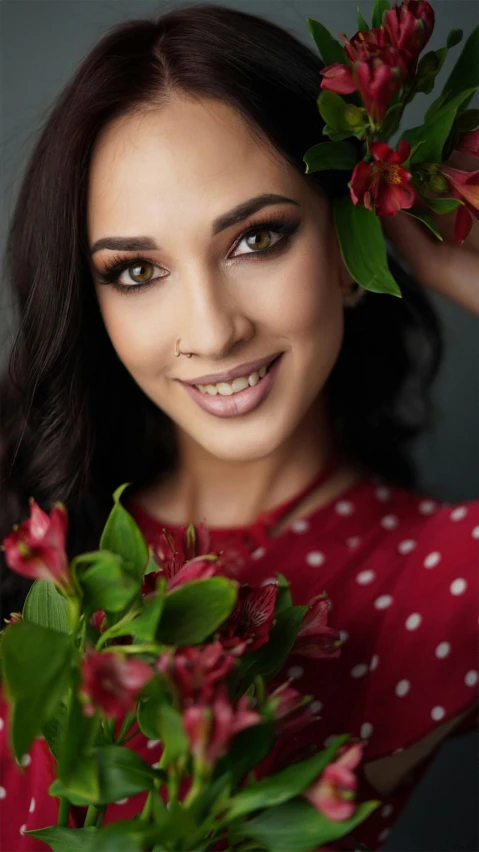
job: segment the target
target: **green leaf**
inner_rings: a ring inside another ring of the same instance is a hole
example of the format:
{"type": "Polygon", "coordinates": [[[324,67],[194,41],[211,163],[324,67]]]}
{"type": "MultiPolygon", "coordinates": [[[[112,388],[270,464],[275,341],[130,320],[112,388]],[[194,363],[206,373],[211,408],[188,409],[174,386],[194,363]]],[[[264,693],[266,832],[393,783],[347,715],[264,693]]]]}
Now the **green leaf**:
{"type": "Polygon", "coordinates": [[[389,10],[390,6],[389,4],[389,0],[375,0],[372,16],[372,27],[374,28],[382,26],[383,17],[385,12],[389,10]]]}
{"type": "Polygon", "coordinates": [[[63,700],[58,706],[55,714],[43,725],[42,733],[46,740],[50,750],[58,762],[61,746],[63,732],[66,721],[67,708],[63,700]]]}
{"type": "Polygon", "coordinates": [[[160,739],[165,747],[165,754],[163,758],[164,765],[168,766],[187,753],[189,748],[188,739],[185,731],[180,713],[169,703],[165,695],[164,701],[159,698],[150,698],[139,702],[138,713],[138,721],[141,731],[150,739],[160,739]]]}
{"type": "Polygon", "coordinates": [[[479,85],[479,64],[478,60],[479,52],[479,23],[471,32],[463,46],[462,50],[450,74],[443,87],[443,92],[447,93],[443,102],[442,107],[446,105],[459,94],[464,90],[468,90],[467,100],[461,102],[461,112],[465,109],[472,97],[474,92],[479,85]]]}
{"type": "Polygon", "coordinates": [[[154,836],[154,827],[146,823],[142,823],[137,820],[124,820],[110,824],[98,832],[94,842],[90,848],[89,852],[141,852],[145,847],[145,843],[154,836]]]}
{"type": "Polygon", "coordinates": [[[424,141],[424,145],[419,152],[410,158],[410,162],[422,162],[433,163],[442,162],[443,148],[456,118],[456,114],[460,105],[468,96],[470,90],[466,90],[458,95],[431,115],[426,124],[406,130],[401,137],[408,140],[413,145],[420,141],[424,141]]]}
{"type": "Polygon", "coordinates": [[[423,197],[426,202],[435,213],[442,214],[448,213],[456,209],[460,206],[464,206],[461,200],[454,198],[431,198],[423,196],[423,197]]]}
{"type": "Polygon", "coordinates": [[[343,821],[330,821],[302,797],[268,809],[241,825],[230,827],[230,834],[234,841],[243,838],[252,839],[271,852],[310,852],[320,846],[333,842],[350,833],[355,827],[366,819],[381,803],[374,800],[359,805],[351,818],[343,821]]]}
{"type": "Polygon", "coordinates": [[[357,154],[355,149],[350,143],[344,142],[323,142],[315,145],[306,152],[303,158],[307,165],[306,174],[315,171],[327,169],[339,169],[346,170],[353,169],[357,161],[357,154]]]}
{"type": "Polygon", "coordinates": [[[479,125],[479,109],[473,108],[460,113],[456,119],[456,127],[460,132],[464,132],[476,129],[479,125]]]}
{"type": "Polygon", "coordinates": [[[408,209],[404,209],[403,212],[423,222],[435,235],[439,240],[443,241],[443,238],[440,232],[437,228],[433,221],[428,215],[428,214],[420,210],[415,210],[413,207],[408,209]]]}
{"type": "Polygon", "coordinates": [[[38,839],[48,845],[53,852],[91,852],[93,839],[100,833],[98,829],[91,827],[76,829],[67,828],[56,825],[34,830],[24,831],[25,835],[38,839]]]}
{"type": "Polygon", "coordinates": [[[237,595],[237,583],[224,577],[213,577],[209,579],[193,581],[174,590],[166,596],[164,607],[157,634],[157,641],[173,645],[197,644],[206,640],[229,616],[234,606],[237,595]]]}
{"type": "Polygon", "coordinates": [[[216,766],[216,773],[220,775],[225,771],[229,772],[233,788],[239,784],[251,769],[258,765],[269,753],[274,743],[275,735],[275,723],[266,720],[239,732],[234,738],[227,753],[216,766]]]}
{"type": "Polygon", "coordinates": [[[452,29],[449,33],[447,39],[447,48],[449,49],[455,46],[462,40],[463,36],[463,29],[452,29]]]}
{"type": "Polygon", "coordinates": [[[291,594],[289,582],[283,574],[277,572],[277,587],[278,591],[276,600],[275,611],[275,616],[277,616],[282,610],[287,609],[293,606],[292,596],[291,594]]]}
{"type": "Polygon", "coordinates": [[[255,810],[272,807],[281,804],[298,795],[308,786],[317,780],[327,765],[333,761],[340,747],[349,739],[349,735],[345,734],[340,736],[326,749],[301,762],[296,763],[269,777],[258,781],[236,795],[228,812],[228,820],[248,814],[255,810]]]}
{"type": "Polygon", "coordinates": [[[155,769],[147,763],[132,749],[115,745],[93,747],[91,756],[84,756],[77,763],[76,770],[71,775],[67,783],[59,778],[52,784],[49,791],[51,795],[65,797],[74,805],[92,804],[96,806],[101,806],[136,794],[145,790],[153,789],[155,777],[163,780],[167,777],[161,770],[155,769]]]}
{"type": "Polygon", "coordinates": [[[357,27],[358,31],[366,31],[366,32],[370,30],[369,26],[362,15],[359,9],[359,7],[357,7],[357,27]]]}
{"type": "Polygon", "coordinates": [[[67,782],[58,777],[50,786],[48,791],[51,796],[60,796],[66,798],[71,804],[80,806],[92,804],[96,804],[100,797],[100,781],[99,777],[98,766],[93,757],[84,755],[77,760],[74,769],[67,782]]]}
{"type": "Polygon", "coordinates": [[[91,717],[85,715],[78,697],[77,691],[79,686],[80,674],[77,669],[75,673],[75,690],[70,702],[70,712],[68,718],[63,720],[64,724],[59,733],[61,739],[58,745],[60,753],[58,760],[58,775],[64,783],[67,783],[72,774],[76,771],[77,764],[81,757],[89,754],[90,749],[94,744],[98,745],[103,744],[103,733],[100,725],[98,712],[91,717]]]}
{"type": "Polygon", "coordinates": [[[240,670],[251,680],[260,675],[269,680],[275,676],[282,668],[292,649],[301,623],[308,609],[308,606],[293,606],[278,613],[276,621],[270,633],[269,641],[252,653],[244,655],[240,663],[240,670]]]}
{"type": "Polygon", "coordinates": [[[401,292],[388,267],[386,246],[379,218],[374,211],[368,210],[361,205],[354,205],[349,195],[333,199],[333,217],[343,259],[349,273],[364,289],[379,293],[385,293],[402,298],[401,292]]]}
{"type": "Polygon", "coordinates": [[[325,124],[322,131],[322,134],[328,136],[332,140],[330,141],[338,142],[355,135],[351,129],[344,131],[340,131],[335,129],[329,125],[325,124]]]}
{"type": "Polygon", "coordinates": [[[122,558],[125,562],[130,564],[133,573],[137,580],[141,581],[145,570],[149,562],[149,550],[142,534],[134,519],[119,501],[122,492],[131,483],[125,483],[115,490],[113,497],[115,504],[106,522],[100,541],[100,548],[113,552],[122,558]]]}
{"type": "Polygon", "coordinates": [[[335,39],[323,24],[311,18],[307,18],[306,20],[309,31],[313,38],[321,58],[326,66],[336,63],[350,65],[350,63],[343,46],[335,39]]]}
{"type": "Polygon", "coordinates": [[[87,615],[101,609],[109,613],[121,612],[136,597],[140,595],[141,589],[141,582],[128,571],[120,556],[106,550],[101,552],[101,557],[85,570],[79,569],[77,575],[78,581],[82,589],[84,597],[84,608],[87,615]]]}
{"type": "Polygon", "coordinates": [[[52,583],[42,579],[35,581],[29,590],[23,608],[23,618],[30,622],[65,633],[69,633],[69,627],[66,598],[60,594],[52,583]]]}
{"type": "Polygon", "coordinates": [[[35,737],[39,735],[45,722],[52,716],[67,689],[71,665],[72,643],[68,634],[23,620],[7,627],[4,633],[2,643],[2,656],[3,674],[7,695],[11,703],[10,740],[15,756],[19,760],[29,749],[35,737]]]}
{"type": "Polygon", "coordinates": [[[327,90],[322,90],[318,96],[317,103],[320,114],[329,127],[337,131],[346,132],[352,136],[352,126],[346,121],[346,111],[350,105],[337,93],[327,90]]]}

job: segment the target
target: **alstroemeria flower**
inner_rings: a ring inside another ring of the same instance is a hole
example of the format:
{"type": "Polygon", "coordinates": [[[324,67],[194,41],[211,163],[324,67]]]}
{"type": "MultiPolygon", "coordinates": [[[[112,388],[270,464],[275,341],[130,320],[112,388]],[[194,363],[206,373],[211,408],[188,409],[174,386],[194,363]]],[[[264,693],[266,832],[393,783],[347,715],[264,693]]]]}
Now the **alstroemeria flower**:
{"type": "Polygon", "coordinates": [[[479,158],[479,128],[473,130],[460,133],[458,144],[456,146],[455,150],[471,154],[473,156],[479,158]]]}
{"type": "Polygon", "coordinates": [[[408,159],[411,150],[410,144],[406,139],[402,139],[396,151],[383,142],[375,141],[370,143],[370,151],[374,159],[373,163],[367,163],[363,160],[357,163],[353,170],[349,185],[352,200],[356,206],[359,202],[368,210],[376,209],[377,216],[394,216],[402,209],[406,209],[412,207],[416,199],[416,191],[410,183],[412,173],[398,165],[408,159]]]}
{"type": "Polygon", "coordinates": [[[339,757],[325,768],[318,780],[305,790],[302,795],[327,818],[333,821],[342,821],[350,818],[356,809],[354,800],[359,781],[353,771],[362,759],[362,743],[357,743],[351,746],[343,746],[339,753],[339,757]]]}
{"type": "Polygon", "coordinates": [[[273,712],[276,723],[276,732],[278,736],[287,733],[292,734],[305,728],[305,726],[314,721],[319,721],[319,716],[313,715],[310,704],[311,698],[300,693],[290,685],[290,680],[281,684],[268,694],[268,698],[273,704],[273,712]]]}
{"type": "Polygon", "coordinates": [[[63,503],[59,502],[54,504],[49,514],[42,510],[34,498],[29,499],[30,507],[30,517],[20,524],[14,525],[12,533],[3,540],[3,548],[8,566],[14,571],[24,576],[35,579],[43,579],[53,583],[66,593],[71,587],[71,579],[68,559],[65,548],[68,519],[67,511],[63,503]]]}
{"type": "Polygon", "coordinates": [[[4,617],[4,622],[8,624],[12,624],[20,621],[23,620],[23,614],[20,612],[12,612],[9,619],[5,618],[4,617]]]}
{"type": "Polygon", "coordinates": [[[454,226],[453,240],[462,245],[472,226],[472,216],[479,220],[479,170],[470,172],[457,169],[442,164],[438,166],[439,172],[446,178],[449,184],[449,188],[451,195],[465,202],[457,210],[454,226]]]}
{"type": "Polygon", "coordinates": [[[191,524],[184,532],[171,533],[163,528],[158,543],[152,547],[153,560],[160,566],[159,572],[149,572],[144,578],[142,593],[146,594],[155,591],[157,577],[164,577],[167,581],[168,592],[192,580],[207,579],[214,576],[220,566],[214,564],[218,561],[217,554],[213,554],[216,558],[211,560],[203,557],[209,555],[210,545],[210,534],[204,522],[195,527],[191,524]]]}
{"type": "Polygon", "coordinates": [[[157,670],[167,676],[176,692],[179,703],[183,708],[194,703],[207,703],[211,700],[218,682],[225,678],[236,664],[235,658],[225,651],[221,642],[216,641],[203,646],[180,647],[175,651],[167,651],[163,653],[156,663],[157,670]]]}
{"type": "Polygon", "coordinates": [[[250,652],[255,650],[268,641],[270,631],[273,625],[276,600],[278,592],[277,583],[273,582],[260,587],[252,587],[245,585],[240,587],[234,608],[227,621],[221,628],[220,637],[225,648],[238,655],[245,651],[250,652]]]}
{"type": "Polygon", "coordinates": [[[335,659],[341,654],[341,641],[339,632],[333,628],[327,626],[328,614],[331,607],[331,601],[324,593],[313,598],[309,605],[308,611],[304,617],[297,634],[292,653],[314,659],[335,659]]]}
{"type": "Polygon", "coordinates": [[[86,715],[92,716],[97,706],[101,708],[107,716],[114,718],[118,721],[127,712],[133,709],[138,695],[142,688],[154,677],[154,670],[145,662],[138,659],[121,659],[117,653],[111,651],[99,652],[88,648],[82,666],[82,682],[80,693],[84,702],[83,709],[86,715]]]}
{"type": "MultiPolygon", "coordinates": [[[[416,60],[429,40],[434,28],[435,20],[434,10],[426,0],[405,0],[402,4],[385,12],[383,18],[383,25],[390,43],[393,47],[409,51],[416,60]]],[[[410,70],[413,74],[415,71],[415,61],[410,70]]]]}
{"type": "Polygon", "coordinates": [[[219,686],[210,704],[197,704],[189,706],[183,713],[183,722],[190,744],[192,753],[201,765],[211,767],[226,753],[234,736],[242,730],[263,720],[261,715],[249,707],[250,699],[244,695],[233,706],[225,686],[219,686]]]}

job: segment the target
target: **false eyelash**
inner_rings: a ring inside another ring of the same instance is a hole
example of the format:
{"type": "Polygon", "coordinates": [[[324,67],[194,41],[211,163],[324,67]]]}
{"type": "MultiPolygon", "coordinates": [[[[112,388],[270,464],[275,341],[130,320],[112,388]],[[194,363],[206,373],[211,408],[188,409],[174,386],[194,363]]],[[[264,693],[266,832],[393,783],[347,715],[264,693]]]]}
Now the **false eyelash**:
{"type": "MultiPolygon", "coordinates": [[[[268,249],[250,252],[231,259],[236,262],[246,257],[252,257],[272,254],[286,243],[289,237],[297,230],[299,223],[291,220],[283,213],[276,216],[259,220],[251,225],[239,235],[233,246],[233,250],[241,243],[244,238],[260,230],[269,230],[284,237],[268,249]]],[[[141,262],[145,262],[154,266],[158,266],[158,262],[144,255],[138,254],[125,260],[121,255],[115,255],[105,262],[105,267],[103,273],[97,273],[99,283],[112,286],[121,293],[135,292],[150,286],[156,281],[167,276],[160,276],[143,284],[121,285],[117,280],[122,271],[141,262]]]]}

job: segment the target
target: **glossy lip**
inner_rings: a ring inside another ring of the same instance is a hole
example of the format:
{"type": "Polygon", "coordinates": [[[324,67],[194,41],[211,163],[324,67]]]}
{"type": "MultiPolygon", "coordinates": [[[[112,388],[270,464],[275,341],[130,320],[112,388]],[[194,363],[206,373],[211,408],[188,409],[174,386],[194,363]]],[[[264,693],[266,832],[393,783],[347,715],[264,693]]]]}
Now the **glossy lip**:
{"type": "Polygon", "coordinates": [[[246,414],[255,409],[265,400],[271,390],[283,359],[284,352],[280,354],[264,376],[255,386],[251,386],[236,394],[223,396],[219,394],[213,395],[203,393],[193,385],[184,383],[185,389],[200,408],[221,418],[237,417],[246,414]]]}
{"type": "Polygon", "coordinates": [[[240,365],[222,374],[210,374],[201,376],[191,380],[178,380],[182,383],[190,386],[199,385],[216,384],[222,382],[231,382],[236,378],[249,376],[252,372],[257,371],[264,365],[268,365],[282,353],[278,352],[271,356],[252,362],[240,365]]]}

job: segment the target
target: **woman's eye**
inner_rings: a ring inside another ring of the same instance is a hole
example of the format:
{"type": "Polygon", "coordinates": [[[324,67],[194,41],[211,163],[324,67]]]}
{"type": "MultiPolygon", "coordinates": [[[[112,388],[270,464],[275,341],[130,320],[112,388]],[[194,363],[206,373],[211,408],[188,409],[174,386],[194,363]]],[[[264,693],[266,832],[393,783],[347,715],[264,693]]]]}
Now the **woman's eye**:
{"type": "MultiPolygon", "coordinates": [[[[258,228],[253,231],[250,231],[249,234],[244,235],[238,244],[239,247],[244,241],[251,250],[251,252],[240,252],[240,254],[257,253],[263,252],[269,250],[272,246],[270,245],[271,241],[271,237],[265,238],[265,235],[270,235],[276,233],[275,231],[265,228],[258,228]]],[[[236,253],[233,257],[237,256],[236,253]]]]}
{"type": "Polygon", "coordinates": [[[117,281],[126,286],[147,286],[152,280],[152,270],[161,268],[146,260],[144,261],[138,261],[131,264],[118,276],[117,281]],[[126,274],[127,278],[122,280],[122,276],[126,274]]]}

